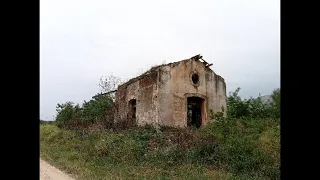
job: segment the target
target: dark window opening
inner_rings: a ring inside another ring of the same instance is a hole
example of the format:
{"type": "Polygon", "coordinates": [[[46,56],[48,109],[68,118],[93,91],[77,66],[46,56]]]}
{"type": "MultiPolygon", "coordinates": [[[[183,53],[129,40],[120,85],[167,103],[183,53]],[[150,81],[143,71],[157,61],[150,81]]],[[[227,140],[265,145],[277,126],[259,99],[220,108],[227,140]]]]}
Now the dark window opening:
{"type": "Polygon", "coordinates": [[[201,127],[202,123],[202,115],[203,107],[202,109],[203,102],[204,102],[202,98],[196,97],[188,97],[187,100],[187,125],[188,127],[193,126],[197,127],[197,128],[201,127]]]}
{"type": "Polygon", "coordinates": [[[199,82],[199,78],[198,74],[193,74],[192,76],[192,80],[194,84],[197,84],[199,82]]]}
{"type": "Polygon", "coordinates": [[[129,109],[128,116],[129,120],[133,123],[135,123],[136,119],[136,99],[133,99],[129,101],[129,109]]]}

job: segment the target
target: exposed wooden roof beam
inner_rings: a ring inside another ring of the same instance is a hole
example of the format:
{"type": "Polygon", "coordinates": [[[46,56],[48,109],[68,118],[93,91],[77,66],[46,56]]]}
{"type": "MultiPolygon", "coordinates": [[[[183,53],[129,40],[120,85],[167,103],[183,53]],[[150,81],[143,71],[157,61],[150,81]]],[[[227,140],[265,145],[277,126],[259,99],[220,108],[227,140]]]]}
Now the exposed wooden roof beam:
{"type": "Polygon", "coordinates": [[[204,63],[206,67],[208,67],[212,65],[213,64],[210,64],[202,58],[204,57],[199,54],[197,55],[192,57],[189,59],[195,60],[196,60],[196,61],[201,59],[203,62],[201,63],[204,63]]]}
{"type": "Polygon", "coordinates": [[[212,62],[211,64],[207,64],[206,67],[209,67],[213,65],[212,62]]]}
{"type": "Polygon", "coordinates": [[[117,91],[118,90],[114,90],[112,91],[111,91],[104,93],[99,94],[92,97],[93,98],[103,95],[105,95],[113,93],[117,91]]]}

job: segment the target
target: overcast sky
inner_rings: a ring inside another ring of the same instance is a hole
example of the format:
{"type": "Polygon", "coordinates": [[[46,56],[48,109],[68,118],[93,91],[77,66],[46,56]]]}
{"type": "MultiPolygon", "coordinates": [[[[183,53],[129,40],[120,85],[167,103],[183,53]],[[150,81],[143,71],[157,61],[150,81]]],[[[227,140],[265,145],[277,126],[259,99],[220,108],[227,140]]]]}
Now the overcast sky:
{"type": "Polygon", "coordinates": [[[100,77],[112,74],[126,80],[138,75],[152,66],[157,64],[177,61],[201,54],[206,61],[213,64],[212,69],[226,80],[227,92],[233,91],[236,87],[241,87],[240,96],[246,97],[270,94],[273,89],[280,87],[280,0],[163,0],[159,1],[137,0],[119,0],[115,1],[101,0],[40,0],[40,119],[52,120],[57,103],[63,103],[67,101],[78,103],[88,100],[100,90],[97,84],[100,77]]]}

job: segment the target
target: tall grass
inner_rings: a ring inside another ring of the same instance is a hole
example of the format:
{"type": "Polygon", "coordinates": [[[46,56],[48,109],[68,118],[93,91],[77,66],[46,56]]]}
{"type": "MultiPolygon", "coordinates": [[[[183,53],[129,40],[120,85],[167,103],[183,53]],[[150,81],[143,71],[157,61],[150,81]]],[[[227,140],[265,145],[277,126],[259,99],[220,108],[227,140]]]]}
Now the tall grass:
{"type": "Polygon", "coordinates": [[[210,125],[202,129],[193,131],[178,129],[165,131],[158,133],[153,129],[136,128],[121,132],[112,132],[108,131],[97,133],[93,132],[81,133],[77,133],[74,131],[60,129],[54,125],[41,125],[40,133],[41,149],[41,155],[44,159],[73,174],[77,174],[79,179],[108,179],[112,177],[116,177],[126,179],[155,178],[196,179],[209,179],[218,176],[222,179],[279,179],[280,175],[280,157],[279,128],[277,120],[238,119],[233,121],[221,121],[210,125]]]}
{"type": "MultiPolygon", "coordinates": [[[[235,108],[230,112],[227,107],[228,118],[223,117],[221,113],[213,113],[212,116],[216,121],[200,129],[181,129],[162,127],[160,132],[150,126],[142,127],[134,127],[127,130],[118,131],[108,128],[97,131],[86,128],[79,130],[69,130],[48,124],[40,125],[40,147],[41,157],[56,166],[74,175],[78,179],[280,179],[280,119],[276,108],[276,104],[264,105],[254,99],[244,101],[240,98],[227,106],[242,106],[242,108],[235,108]]],[[[227,97],[234,100],[237,93],[227,97]]]]}

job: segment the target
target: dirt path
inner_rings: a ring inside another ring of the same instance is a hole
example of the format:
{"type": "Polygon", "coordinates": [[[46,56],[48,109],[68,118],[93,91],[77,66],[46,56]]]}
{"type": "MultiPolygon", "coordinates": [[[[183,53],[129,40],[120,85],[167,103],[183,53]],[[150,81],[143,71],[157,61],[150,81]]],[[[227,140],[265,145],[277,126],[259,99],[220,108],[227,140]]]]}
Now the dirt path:
{"type": "Polygon", "coordinates": [[[56,168],[52,166],[46,162],[40,159],[40,180],[74,180],[74,179],[70,177],[63,172],[56,168]]]}

